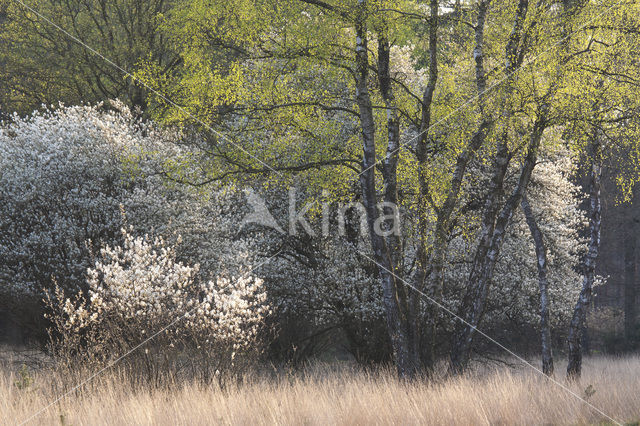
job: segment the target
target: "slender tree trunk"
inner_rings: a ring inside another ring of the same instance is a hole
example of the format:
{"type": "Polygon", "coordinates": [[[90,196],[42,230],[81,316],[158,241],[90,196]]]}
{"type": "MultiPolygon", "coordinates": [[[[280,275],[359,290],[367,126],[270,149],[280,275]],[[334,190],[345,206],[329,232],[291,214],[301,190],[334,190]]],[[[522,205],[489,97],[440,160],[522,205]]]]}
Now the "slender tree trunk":
{"type": "Polygon", "coordinates": [[[637,272],[636,253],[637,239],[636,232],[637,227],[636,220],[633,218],[634,214],[632,206],[628,208],[631,214],[630,220],[626,221],[628,227],[628,232],[624,244],[624,260],[625,264],[624,273],[624,325],[625,345],[627,349],[633,349],[637,343],[636,340],[638,337],[636,328],[637,306],[637,272]]]}
{"type": "Polygon", "coordinates": [[[400,235],[390,231],[399,225],[399,218],[394,216],[397,212],[398,197],[397,184],[397,168],[400,146],[400,125],[390,70],[390,44],[387,34],[388,30],[384,22],[378,30],[378,77],[381,94],[387,108],[387,147],[382,169],[384,189],[383,195],[385,203],[383,210],[386,218],[384,230],[390,233],[386,238],[386,253],[394,275],[399,308],[402,314],[402,329],[407,341],[408,360],[404,369],[406,376],[413,376],[420,365],[418,324],[409,307],[410,289],[398,279],[402,273],[402,247],[400,235]]]}
{"type": "MultiPolygon", "coordinates": [[[[356,21],[356,102],[358,106],[362,132],[363,148],[362,172],[360,176],[360,180],[372,249],[377,264],[383,292],[383,305],[385,309],[387,324],[395,360],[400,377],[409,378],[415,376],[416,368],[410,355],[409,337],[405,328],[406,320],[399,304],[396,267],[393,263],[394,255],[390,255],[389,248],[385,239],[376,229],[376,224],[379,218],[376,189],[375,174],[376,157],[375,140],[375,123],[369,89],[369,66],[367,42],[367,31],[366,20],[367,8],[365,0],[359,0],[356,21]]],[[[392,185],[388,175],[384,186],[392,185]]]]}
{"type": "Polygon", "coordinates": [[[576,379],[581,376],[582,356],[582,331],[586,321],[586,311],[591,298],[592,289],[595,277],[595,270],[600,244],[601,222],[601,178],[600,149],[599,142],[595,135],[592,145],[591,161],[592,163],[589,182],[589,225],[590,239],[588,251],[584,263],[584,275],[580,294],[576,303],[569,328],[568,342],[568,355],[567,378],[576,379]]]}
{"type": "MultiPolygon", "coordinates": [[[[544,103],[531,135],[527,153],[520,172],[518,183],[500,211],[495,223],[484,223],[481,233],[481,239],[467,284],[467,292],[464,297],[458,315],[463,319],[454,334],[450,357],[449,374],[458,374],[465,370],[469,362],[474,335],[483,315],[491,278],[504,238],[506,230],[515,208],[519,205],[529,183],[531,175],[536,163],[538,148],[544,131],[546,127],[546,117],[548,104],[544,103]]],[[[487,210],[495,206],[487,206],[487,210]]]]}
{"type": "MultiPolygon", "coordinates": [[[[438,46],[437,42],[439,10],[439,0],[430,0],[429,32],[429,79],[423,94],[421,109],[420,136],[417,143],[416,156],[418,163],[419,198],[418,207],[418,232],[419,240],[417,250],[416,272],[413,277],[413,287],[419,291],[413,290],[410,295],[409,306],[411,316],[414,320],[413,332],[415,345],[414,350],[419,357],[421,353],[420,340],[421,332],[419,320],[421,319],[420,302],[427,278],[430,258],[427,250],[429,221],[428,214],[428,200],[433,208],[428,179],[429,172],[428,155],[428,146],[430,142],[431,109],[438,78],[438,63],[437,59],[438,46]]],[[[434,309],[430,306],[428,317],[425,325],[430,328],[429,333],[429,350],[428,360],[420,360],[428,365],[432,365],[435,360],[434,351],[436,318],[434,309]]],[[[436,290],[432,286],[429,293],[434,294],[436,290]]]]}
{"type": "Polygon", "coordinates": [[[521,204],[529,229],[535,245],[537,260],[538,278],[540,293],[540,318],[541,340],[542,367],[544,374],[549,376],[553,375],[554,369],[551,344],[551,337],[549,315],[548,281],[547,276],[547,261],[546,248],[541,230],[539,229],[526,194],[522,199],[521,204]]]}

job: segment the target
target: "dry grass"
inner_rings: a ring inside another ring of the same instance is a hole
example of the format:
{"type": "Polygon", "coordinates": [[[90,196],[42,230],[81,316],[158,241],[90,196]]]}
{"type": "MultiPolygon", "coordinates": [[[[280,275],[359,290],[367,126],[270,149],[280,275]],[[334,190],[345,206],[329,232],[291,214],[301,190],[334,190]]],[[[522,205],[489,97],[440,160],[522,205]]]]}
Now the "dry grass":
{"type": "MultiPolygon", "coordinates": [[[[248,383],[222,389],[191,384],[153,390],[127,385],[113,373],[103,375],[81,391],[75,392],[32,419],[29,424],[110,425],[238,424],[249,425],[277,424],[281,425],[318,424],[360,425],[371,424],[462,424],[466,425],[501,424],[579,424],[612,423],[587,405],[535,373],[503,367],[437,383],[423,381],[405,385],[386,373],[369,374],[361,372],[316,372],[277,379],[255,379],[248,383]]],[[[583,395],[590,384],[595,392],[588,398],[589,402],[620,422],[637,422],[640,418],[640,357],[628,358],[593,358],[585,360],[585,370],[581,383],[568,385],[578,394],[583,395]]],[[[22,386],[17,385],[23,378],[16,372],[0,376],[0,424],[22,423],[62,393],[61,379],[50,373],[32,373],[33,383],[22,386]]]]}

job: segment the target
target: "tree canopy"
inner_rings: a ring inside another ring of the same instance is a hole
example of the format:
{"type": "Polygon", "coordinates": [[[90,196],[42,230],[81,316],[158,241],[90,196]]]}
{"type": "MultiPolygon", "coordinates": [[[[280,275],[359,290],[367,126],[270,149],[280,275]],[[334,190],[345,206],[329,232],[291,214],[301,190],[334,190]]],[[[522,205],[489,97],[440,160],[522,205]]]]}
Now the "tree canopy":
{"type": "MultiPolygon", "coordinates": [[[[359,239],[368,246],[363,255],[374,269],[393,353],[400,375],[413,376],[418,369],[436,362],[437,327],[445,322],[439,308],[426,300],[455,300],[449,305],[459,320],[448,335],[450,371],[456,373],[467,367],[475,334],[489,306],[503,257],[511,251],[508,233],[518,223],[521,205],[527,212],[527,192],[536,193],[535,182],[550,172],[545,162],[558,164],[559,153],[591,174],[591,255],[599,241],[599,171],[603,163],[623,156],[626,160],[617,179],[623,197],[628,198],[640,175],[638,75],[640,43],[640,4],[634,0],[457,0],[401,1],[379,0],[157,0],[150,2],[138,0],[40,0],[33,6],[60,28],[48,24],[17,3],[7,1],[6,18],[0,25],[0,43],[8,47],[0,56],[5,91],[0,99],[8,110],[24,111],[59,100],[73,103],[118,97],[156,121],[184,132],[188,154],[164,159],[162,174],[173,182],[195,185],[252,185],[264,192],[303,183],[305,199],[316,203],[362,201],[368,230],[359,239]],[[77,42],[91,46],[117,64],[115,68],[77,42]],[[402,233],[377,231],[393,229],[398,210],[402,217],[402,233]],[[456,295],[445,284],[458,272],[456,295]],[[452,265],[459,257],[465,258],[464,274],[452,265]]],[[[594,279],[593,264],[586,260],[584,294],[590,293],[594,279]]],[[[562,193],[571,194],[567,177],[575,169],[567,167],[562,193]]],[[[581,306],[576,307],[575,321],[584,321],[581,306]]],[[[531,196],[532,202],[544,204],[542,197],[531,196]]],[[[567,220],[577,227],[577,215],[567,220]]]]}

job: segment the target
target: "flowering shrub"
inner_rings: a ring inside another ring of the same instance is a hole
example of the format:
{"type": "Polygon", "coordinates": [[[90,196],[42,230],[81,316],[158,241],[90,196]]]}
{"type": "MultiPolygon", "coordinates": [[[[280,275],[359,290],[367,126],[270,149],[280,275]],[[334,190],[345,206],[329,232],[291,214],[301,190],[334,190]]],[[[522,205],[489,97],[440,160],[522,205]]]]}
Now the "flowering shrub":
{"type": "Polygon", "coordinates": [[[205,196],[183,185],[173,184],[163,177],[166,172],[179,168],[188,172],[187,167],[180,167],[188,154],[181,146],[182,135],[166,130],[159,130],[151,123],[140,122],[123,104],[112,101],[108,110],[104,105],[62,107],[36,112],[25,118],[14,116],[12,122],[0,126],[0,269],[0,310],[10,313],[13,321],[41,337],[43,329],[41,301],[54,282],[70,297],[81,291],[85,294],[89,290],[85,275],[96,249],[105,245],[117,247],[122,245],[122,209],[126,214],[127,221],[138,233],[157,235],[176,245],[176,256],[181,261],[200,264],[200,269],[195,271],[201,279],[227,271],[240,275],[242,266],[251,264],[251,255],[247,239],[234,238],[241,218],[236,210],[238,193],[212,188],[205,196]],[[182,235],[185,239],[179,245],[175,235],[182,235]]]}
{"type": "Polygon", "coordinates": [[[264,275],[270,299],[277,310],[281,323],[279,331],[279,351],[292,362],[302,362],[320,352],[336,342],[336,332],[340,333],[341,343],[346,343],[346,349],[361,363],[388,361],[389,350],[387,332],[382,303],[382,291],[372,271],[370,262],[359,253],[367,253],[365,243],[356,247],[338,237],[317,240],[306,253],[294,253],[295,248],[288,246],[286,254],[270,263],[264,269],[264,275]]]}
{"type": "MultiPolygon", "coordinates": [[[[193,178],[209,169],[195,148],[183,150],[182,135],[137,121],[127,109],[115,102],[111,111],[99,106],[75,106],[37,112],[0,128],[0,309],[14,311],[14,320],[36,322],[41,316],[40,300],[47,296],[56,303],[52,319],[55,339],[66,339],[69,355],[91,352],[94,359],[105,359],[128,348],[186,313],[176,326],[156,337],[166,353],[195,349],[204,353],[243,352],[255,336],[254,310],[244,295],[265,293],[257,281],[249,278],[228,279],[223,276],[243,276],[247,266],[256,265],[261,253],[282,253],[259,270],[269,294],[269,304],[277,311],[281,345],[302,354],[301,341],[319,348],[313,337],[334,338],[323,330],[338,331],[351,352],[364,362],[389,358],[381,290],[370,261],[357,253],[368,250],[369,244],[361,238],[346,239],[337,235],[299,240],[261,229],[239,227],[247,210],[241,190],[228,187],[208,188],[204,194],[165,179],[164,175],[193,178]],[[137,235],[158,235],[156,240],[130,237],[133,232],[120,233],[123,223],[121,209],[137,235]],[[237,336],[248,336],[245,343],[237,336]],[[104,333],[110,326],[114,334],[104,333]]],[[[547,243],[552,321],[555,327],[566,322],[578,290],[578,266],[582,244],[577,232],[584,219],[577,206],[579,190],[568,178],[573,168],[569,154],[548,152],[543,162],[536,167],[528,195],[547,243]]],[[[538,298],[536,259],[525,220],[518,211],[513,218],[498,261],[483,326],[503,329],[516,318],[522,324],[537,324],[538,298]]],[[[478,223],[477,210],[471,209],[459,217],[449,245],[442,302],[456,312],[468,273],[478,223]]],[[[414,251],[415,208],[408,204],[403,209],[404,278],[411,279],[414,251]]],[[[463,204],[484,199],[482,182],[489,177],[485,166],[476,161],[473,182],[466,183],[463,204]]],[[[287,201],[277,189],[269,188],[263,195],[271,201],[278,224],[288,223],[287,201]]],[[[444,341],[453,319],[438,310],[439,333],[444,341]]],[[[410,66],[408,51],[393,53],[404,57],[410,66]]],[[[431,309],[428,301],[422,300],[423,310],[431,309]]]]}
{"type": "Polygon", "coordinates": [[[24,312],[23,318],[37,317],[33,309],[25,309],[25,305],[36,306],[53,279],[65,290],[73,292],[85,288],[84,275],[90,263],[91,241],[97,244],[118,242],[121,223],[120,204],[134,216],[155,210],[169,200],[161,185],[151,185],[152,179],[127,172],[126,158],[137,157],[162,145],[162,136],[151,127],[137,123],[125,107],[120,112],[104,111],[101,106],[79,106],[36,112],[27,118],[13,117],[13,122],[0,128],[0,256],[4,261],[0,263],[0,287],[4,308],[13,311],[19,319],[20,312],[24,312]]]}
{"type": "Polygon", "coordinates": [[[88,270],[88,297],[77,296],[73,299],[67,298],[59,288],[48,300],[54,327],[51,331],[54,352],[70,362],[80,358],[92,362],[107,362],[124,355],[147,338],[153,338],[153,342],[141,356],[154,358],[156,364],[160,356],[167,362],[173,362],[186,353],[191,361],[198,359],[219,372],[238,365],[242,356],[256,350],[258,333],[268,309],[262,280],[247,275],[236,278],[219,277],[216,281],[201,282],[197,279],[198,265],[189,266],[177,261],[174,248],[166,245],[162,238],[134,237],[129,231],[122,229],[124,245],[115,247],[104,246],[93,267],[88,270]]]}

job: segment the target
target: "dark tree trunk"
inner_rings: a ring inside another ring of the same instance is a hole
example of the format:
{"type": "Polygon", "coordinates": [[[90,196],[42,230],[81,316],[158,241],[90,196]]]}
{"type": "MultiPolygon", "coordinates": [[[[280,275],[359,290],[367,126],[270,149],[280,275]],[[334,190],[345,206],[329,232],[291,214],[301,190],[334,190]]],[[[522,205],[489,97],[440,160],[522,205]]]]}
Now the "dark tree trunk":
{"type": "Polygon", "coordinates": [[[553,375],[554,369],[551,344],[551,336],[549,318],[548,281],[547,276],[547,261],[546,248],[541,230],[539,229],[526,194],[522,199],[521,204],[535,247],[537,260],[538,278],[540,293],[540,317],[542,368],[544,373],[549,376],[553,375]]]}
{"type": "MultiPolygon", "coordinates": [[[[360,176],[361,187],[367,218],[368,229],[374,258],[377,264],[383,292],[383,305],[385,309],[387,326],[399,377],[412,378],[416,372],[416,366],[411,358],[409,337],[406,328],[407,319],[401,309],[398,293],[398,278],[396,274],[397,268],[393,261],[398,258],[395,246],[387,244],[386,238],[376,231],[376,224],[380,216],[378,211],[375,176],[376,155],[375,138],[375,123],[369,89],[369,61],[368,57],[366,16],[367,10],[365,0],[359,0],[356,21],[356,100],[359,111],[360,123],[362,131],[363,151],[362,172],[360,176]]],[[[395,193],[395,161],[392,153],[384,164],[385,194],[395,193]]],[[[395,136],[390,139],[396,140],[395,136]]]]}
{"type": "MultiPolygon", "coordinates": [[[[450,187],[442,204],[438,206],[431,196],[428,180],[429,169],[428,156],[429,149],[436,152],[439,148],[437,141],[432,139],[429,129],[431,124],[431,108],[438,77],[437,41],[439,1],[430,0],[429,39],[429,81],[423,94],[420,133],[416,151],[419,168],[419,188],[420,192],[418,222],[418,232],[420,240],[417,250],[417,266],[413,281],[413,287],[423,292],[428,279],[429,286],[426,290],[430,296],[438,300],[442,298],[444,282],[444,270],[451,226],[451,219],[458,202],[463,181],[469,163],[484,142],[491,124],[489,120],[483,118],[478,124],[478,128],[471,138],[467,147],[457,156],[450,187]],[[427,250],[429,236],[427,231],[429,226],[428,211],[429,207],[436,213],[436,220],[431,250],[427,250]]],[[[478,96],[482,109],[486,84],[483,60],[485,19],[488,2],[484,1],[479,5],[480,10],[476,27],[474,57],[476,64],[476,81],[478,96]]],[[[426,359],[422,359],[422,363],[432,366],[435,361],[436,330],[438,325],[439,308],[431,306],[426,323],[429,328],[427,332],[430,340],[426,359]]],[[[417,292],[413,292],[410,307],[414,318],[418,317],[419,299],[423,296],[417,292]]],[[[416,327],[416,333],[421,331],[416,327]]]]}
{"type": "Polygon", "coordinates": [[[567,378],[576,379],[581,376],[582,356],[582,337],[586,319],[586,311],[591,298],[593,284],[595,277],[595,269],[600,245],[601,231],[601,171],[599,142],[595,136],[591,148],[591,168],[589,182],[589,227],[590,239],[588,251],[584,263],[584,275],[580,294],[576,303],[569,328],[568,342],[568,355],[567,378]]]}
{"type": "MultiPolygon", "coordinates": [[[[636,233],[636,222],[633,217],[627,222],[629,227],[624,243],[624,323],[625,345],[627,349],[634,349],[638,338],[638,332],[636,328],[637,308],[637,274],[636,251],[637,240],[636,233]]],[[[631,215],[633,215],[633,209],[629,208],[631,215]]]]}
{"type": "Polygon", "coordinates": [[[385,253],[394,276],[399,309],[401,313],[402,331],[406,340],[407,359],[403,375],[410,377],[414,375],[420,364],[418,345],[417,321],[409,310],[409,295],[410,289],[402,283],[402,246],[399,234],[391,231],[394,227],[399,226],[399,218],[394,216],[398,202],[397,179],[397,168],[400,146],[400,125],[390,70],[390,44],[387,34],[388,30],[384,24],[378,30],[378,78],[380,86],[380,91],[387,110],[387,145],[386,154],[382,165],[384,207],[383,211],[386,218],[384,231],[389,234],[384,239],[386,251],[385,253]]]}
{"type": "MultiPolygon", "coordinates": [[[[419,198],[418,205],[418,238],[416,272],[413,277],[413,288],[410,294],[409,303],[410,314],[414,321],[412,332],[414,337],[414,350],[421,363],[431,366],[435,360],[434,349],[435,340],[436,312],[432,305],[428,311],[425,325],[429,328],[429,350],[427,359],[422,359],[420,338],[422,334],[420,327],[420,302],[428,274],[429,263],[431,259],[427,250],[429,221],[428,216],[428,201],[431,208],[434,208],[428,181],[429,165],[427,160],[430,140],[431,110],[434,95],[438,79],[437,44],[439,4],[438,0],[430,0],[429,32],[429,79],[423,94],[421,109],[420,136],[417,143],[416,156],[418,163],[419,198]]],[[[437,283],[428,289],[432,297],[437,291],[437,283]]]]}
{"type": "MultiPolygon", "coordinates": [[[[531,175],[536,163],[538,149],[546,124],[547,106],[543,106],[543,110],[534,125],[530,139],[527,153],[520,172],[518,183],[500,211],[495,223],[485,220],[481,232],[481,237],[467,285],[467,291],[464,297],[458,314],[463,320],[454,334],[450,358],[449,374],[459,374],[467,368],[474,336],[483,315],[491,278],[504,238],[506,230],[515,208],[519,205],[529,183],[531,175]]],[[[498,208],[492,205],[487,205],[484,214],[498,208]]],[[[496,174],[503,173],[497,165],[496,174]]],[[[498,204],[497,198],[492,203],[498,204]]],[[[492,192],[497,189],[492,186],[492,192]]]]}

